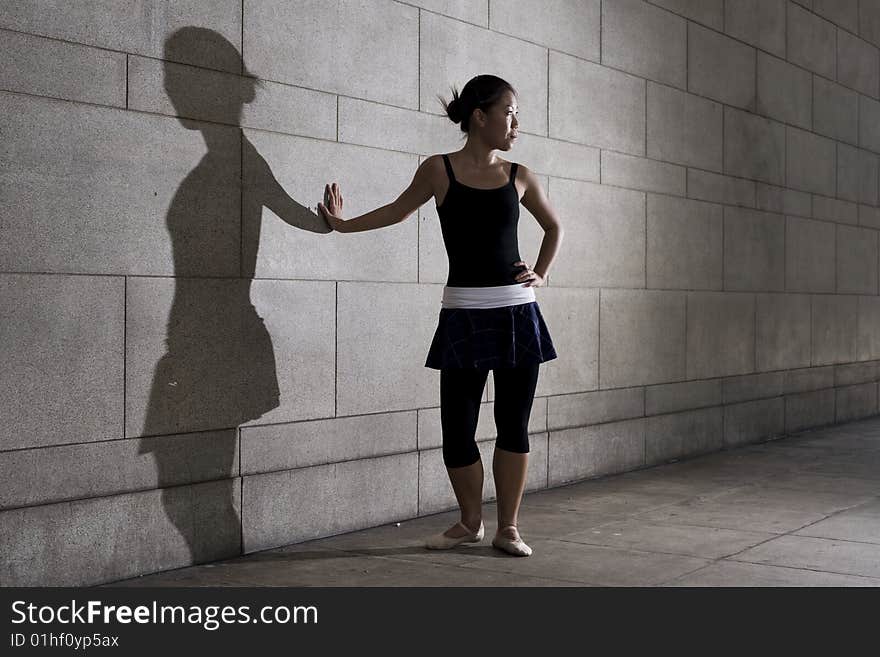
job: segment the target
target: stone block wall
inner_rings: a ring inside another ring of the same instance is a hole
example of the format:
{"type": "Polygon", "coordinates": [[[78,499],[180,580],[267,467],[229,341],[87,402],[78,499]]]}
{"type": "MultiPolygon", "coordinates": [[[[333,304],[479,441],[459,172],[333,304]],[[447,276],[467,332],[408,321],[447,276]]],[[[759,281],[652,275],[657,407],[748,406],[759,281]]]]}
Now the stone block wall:
{"type": "MultiPolygon", "coordinates": [[[[358,234],[327,234],[313,211],[328,180],[342,184],[349,217],[394,200],[425,156],[461,146],[458,128],[443,118],[437,98],[478,73],[497,73],[518,88],[522,137],[509,156],[537,171],[566,229],[564,244],[538,299],[561,357],[543,366],[531,419],[530,490],[661,463],[877,413],[880,312],[878,273],[880,118],[880,0],[823,1],[751,0],[215,0],[8,0],[0,6],[0,391],[0,585],[60,585],[100,583],[433,513],[456,506],[440,454],[439,373],[423,367],[448,270],[434,205],[390,228],[358,234]]],[[[494,389],[490,375],[477,433],[485,463],[491,464],[494,389]]],[[[534,265],[543,231],[524,210],[520,230],[521,254],[534,265]]],[[[487,467],[486,500],[495,496],[487,467]]]]}

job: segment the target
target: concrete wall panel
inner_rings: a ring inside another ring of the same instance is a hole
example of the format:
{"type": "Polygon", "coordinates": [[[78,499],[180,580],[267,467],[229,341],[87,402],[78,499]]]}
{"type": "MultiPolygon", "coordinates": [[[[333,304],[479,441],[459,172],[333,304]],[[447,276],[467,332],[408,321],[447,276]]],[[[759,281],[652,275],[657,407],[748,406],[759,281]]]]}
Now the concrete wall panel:
{"type": "Polygon", "coordinates": [[[751,443],[759,442],[784,433],[785,404],[783,397],[778,397],[728,405],[724,406],[723,427],[724,431],[723,442],[725,447],[733,447],[751,443]]]}
{"type": "Polygon", "coordinates": [[[688,169],[687,180],[687,192],[689,198],[744,207],[756,207],[756,181],[737,178],[695,169],[688,169]]]}
{"type": "Polygon", "coordinates": [[[437,323],[442,293],[440,286],[434,285],[359,283],[338,283],[338,326],[336,368],[336,413],[341,416],[439,405],[439,372],[425,368],[424,364],[437,323]]]}
{"type": "Polygon", "coordinates": [[[161,275],[237,275],[239,271],[240,198],[241,180],[239,131],[233,127],[193,125],[211,131],[213,144],[209,158],[198,130],[186,130],[176,119],[0,92],[0,129],[5,137],[0,152],[0,195],[3,199],[4,240],[0,241],[0,269],[11,271],[161,275]]]}
{"type": "Polygon", "coordinates": [[[484,27],[488,25],[491,0],[412,0],[407,3],[429,11],[439,13],[484,27]]]}
{"type": "Polygon", "coordinates": [[[835,288],[835,224],[825,221],[819,221],[794,217],[786,217],[785,248],[785,290],[791,292],[833,292],[835,288]]]}
{"type": "Polygon", "coordinates": [[[193,485],[15,509],[0,512],[0,576],[4,586],[83,586],[109,582],[158,571],[233,557],[241,553],[241,503],[239,479],[226,479],[193,485]]]}
{"type": "Polygon", "coordinates": [[[640,78],[605,67],[551,51],[549,64],[550,72],[550,84],[549,136],[637,155],[645,155],[645,111],[646,83],[640,78]],[[584,112],[583,107],[590,107],[589,113],[584,112]]]}
{"type": "Polygon", "coordinates": [[[606,151],[601,156],[602,178],[602,183],[607,185],[624,187],[639,190],[684,196],[686,184],[686,168],[643,158],[606,151]]]}
{"type": "Polygon", "coordinates": [[[799,129],[788,126],[786,130],[786,185],[796,189],[831,196],[835,196],[836,182],[836,149],[834,141],[799,129]]]}
{"type": "Polygon", "coordinates": [[[818,366],[786,371],[785,376],[785,394],[817,390],[834,386],[834,366],[828,366],[820,367],[818,366]]]}
{"type": "Polygon", "coordinates": [[[842,199],[857,203],[876,205],[878,200],[878,156],[866,150],[856,148],[842,143],[837,143],[837,195],[842,199]]]}
{"type": "Polygon", "coordinates": [[[809,294],[757,294],[756,299],[756,367],[759,371],[778,370],[809,366],[811,354],[810,335],[811,326],[810,314],[811,310],[809,294]]]}
{"type": "Polygon", "coordinates": [[[662,85],[647,82],[647,157],[720,172],[722,168],[722,105],[707,99],[662,85]]]}
{"type": "Polygon", "coordinates": [[[845,386],[871,382],[876,382],[878,378],[877,361],[868,361],[845,364],[841,364],[833,366],[834,372],[834,386],[845,386]]]}
{"type": "Polygon", "coordinates": [[[554,50],[597,62],[600,58],[600,0],[579,0],[575,2],[568,0],[490,0],[489,27],[494,30],[548,47],[554,50]]]}
{"type": "Polygon", "coordinates": [[[573,256],[555,265],[552,273],[554,284],[620,287],[643,287],[645,283],[645,193],[588,183],[552,178],[550,182],[550,199],[565,223],[565,248],[573,256]]]}
{"type": "Polygon", "coordinates": [[[262,426],[245,427],[241,431],[241,475],[248,475],[320,465],[355,459],[370,458],[416,450],[416,411],[377,414],[262,426]],[[375,436],[383,436],[381,441],[371,440],[375,436]]]}
{"type": "Polygon", "coordinates": [[[856,361],[857,335],[858,297],[847,295],[833,295],[817,294],[812,296],[812,364],[826,364],[856,361]]]}
{"type": "Polygon", "coordinates": [[[553,395],[594,390],[599,387],[599,289],[549,287],[535,293],[559,358],[542,364],[536,394],[541,395],[553,395]]]}
{"type": "Polygon", "coordinates": [[[785,373],[780,371],[732,376],[722,379],[723,400],[724,404],[729,404],[752,400],[779,396],[784,394],[785,380],[785,373]]]}
{"type": "Polygon", "coordinates": [[[124,279],[117,277],[64,276],[2,274],[0,280],[0,342],[3,346],[3,366],[0,370],[0,415],[3,419],[4,436],[0,451],[67,443],[108,440],[122,438],[124,314],[124,279]]]}
{"type": "Polygon", "coordinates": [[[687,86],[687,21],[672,13],[638,0],[605,0],[602,4],[602,64],[683,89],[687,86]]]}
{"type": "Polygon", "coordinates": [[[837,30],[837,64],[838,80],[843,84],[859,92],[877,98],[880,94],[880,52],[877,47],[863,40],[844,30],[837,30]]]}
{"type": "Polygon", "coordinates": [[[724,252],[723,256],[724,276],[724,289],[739,291],[783,291],[785,282],[785,219],[782,215],[738,208],[724,207],[724,252]]]}
{"type": "Polygon", "coordinates": [[[875,229],[836,225],[836,257],[837,269],[836,274],[837,292],[848,294],[869,294],[876,295],[878,291],[878,233],[875,229]]]}
{"type": "Polygon", "coordinates": [[[823,219],[831,222],[858,225],[858,208],[856,203],[831,198],[814,194],[812,200],[812,217],[818,219],[823,219]]]}
{"type": "Polygon", "coordinates": [[[785,395],[785,432],[790,433],[823,426],[833,423],[835,416],[835,399],[836,395],[834,389],[823,389],[815,391],[789,395],[785,395]]]}
{"type": "Polygon", "coordinates": [[[136,110],[202,120],[331,140],[336,140],[337,126],[336,120],[337,100],[335,95],[261,80],[254,100],[247,100],[254,85],[254,78],[130,55],[128,67],[128,107],[136,110]],[[217,102],[228,98],[230,102],[217,102]]]}
{"type": "Polygon", "coordinates": [[[208,4],[197,0],[96,0],[73,3],[62,0],[9,0],[3,4],[0,27],[92,46],[181,62],[237,73],[241,72],[241,0],[217,0],[208,4]],[[200,30],[166,48],[167,40],[184,28],[196,28],[200,30]]]}
{"type": "Polygon", "coordinates": [[[860,360],[880,358],[880,299],[873,296],[858,296],[857,355],[857,359],[860,360]]]}
{"type": "Polygon", "coordinates": [[[248,476],[244,477],[242,485],[242,506],[245,511],[242,521],[243,552],[248,553],[317,538],[361,529],[417,516],[418,452],[406,453],[248,476]]]}
{"type": "Polygon", "coordinates": [[[859,94],[843,86],[813,75],[813,128],[815,132],[837,140],[853,144],[858,144],[858,128],[859,94]]]}
{"type": "Polygon", "coordinates": [[[0,508],[13,508],[112,495],[235,477],[239,472],[237,431],[232,430],[207,432],[34,448],[0,452],[0,474],[5,484],[0,496],[0,508]]]}
{"type": "Polygon", "coordinates": [[[722,388],[720,379],[691,381],[650,386],[645,387],[645,414],[649,416],[705,407],[721,405],[722,401],[722,388]]]}
{"type": "Polygon", "coordinates": [[[412,108],[419,107],[419,11],[414,7],[387,0],[377,0],[369,5],[353,0],[287,2],[283,0],[268,0],[244,5],[244,64],[251,72],[260,78],[412,108]]]}
{"type": "Polygon", "coordinates": [[[17,92],[97,104],[125,107],[126,73],[126,54],[108,51],[0,29],[0,58],[5,62],[0,74],[0,89],[17,92]]]}
{"type": "Polygon", "coordinates": [[[703,202],[649,194],[647,200],[647,288],[704,289],[722,289],[722,206],[703,202]]]}
{"type": "Polygon", "coordinates": [[[876,153],[880,151],[880,102],[874,100],[860,94],[858,115],[859,121],[859,132],[858,145],[876,153]]]}
{"type": "Polygon", "coordinates": [[[553,486],[572,481],[634,469],[645,465],[645,420],[640,418],[618,422],[613,422],[587,427],[550,432],[548,453],[549,485],[553,486]]]}
{"type": "Polygon", "coordinates": [[[724,2],[724,29],[727,34],[780,57],[786,57],[786,0],[735,0],[724,2]]]}
{"type": "Polygon", "coordinates": [[[139,278],[129,281],[127,290],[126,365],[126,436],[153,435],[236,427],[249,423],[285,422],[334,415],[334,284],[330,282],[256,281],[252,287],[245,279],[161,279],[139,278]]]}
{"type": "Polygon", "coordinates": [[[724,292],[688,292],[687,297],[687,367],[686,378],[691,379],[734,375],[755,371],[755,296],[751,294],[724,292]]]}
{"type": "Polygon", "coordinates": [[[606,290],[602,292],[600,318],[600,388],[606,388],[650,384],[685,379],[684,362],[685,339],[682,329],[685,319],[685,293],[648,290],[606,290]]]}
{"type": "Polygon", "coordinates": [[[577,394],[548,397],[548,410],[549,430],[554,430],[633,418],[644,415],[645,401],[643,387],[603,390],[577,394]]]}
{"type": "Polygon", "coordinates": [[[859,26],[859,14],[858,10],[859,0],[812,0],[812,8],[814,12],[841,27],[852,32],[858,32],[859,26]]]}
{"type": "Polygon", "coordinates": [[[724,132],[725,136],[724,159],[724,173],[731,175],[759,180],[767,183],[779,185],[784,184],[785,168],[785,126],[780,123],[729,107],[724,110],[724,132]]]}
{"type": "Polygon", "coordinates": [[[653,4],[664,8],[692,20],[717,30],[722,30],[724,18],[724,0],[648,0],[653,4]]]}
{"type": "Polygon", "coordinates": [[[647,466],[720,450],[722,446],[723,431],[722,424],[722,407],[710,408],[650,417],[645,420],[645,434],[646,438],[645,455],[647,466]]]}
{"type": "Polygon", "coordinates": [[[687,90],[723,103],[752,111],[755,109],[756,52],[754,48],[694,23],[689,23],[687,36],[688,48],[687,77],[687,90]]]}
{"type": "Polygon", "coordinates": [[[830,79],[836,79],[836,29],[834,24],[789,1],[787,11],[786,58],[791,62],[830,79]]]}
{"type": "Polygon", "coordinates": [[[758,50],[757,55],[757,87],[756,112],[776,120],[791,124],[808,130],[812,128],[812,87],[813,77],[810,72],[758,50]]]}
{"type": "Polygon", "coordinates": [[[835,405],[835,422],[846,422],[878,414],[877,382],[870,382],[846,387],[836,390],[835,405]]]}

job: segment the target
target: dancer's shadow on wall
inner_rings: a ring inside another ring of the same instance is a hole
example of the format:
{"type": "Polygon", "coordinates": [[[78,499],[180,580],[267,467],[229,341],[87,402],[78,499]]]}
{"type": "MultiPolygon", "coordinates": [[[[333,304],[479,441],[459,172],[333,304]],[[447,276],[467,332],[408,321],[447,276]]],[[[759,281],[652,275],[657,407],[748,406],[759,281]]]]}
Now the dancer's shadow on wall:
{"type": "Polygon", "coordinates": [[[255,99],[257,81],[250,77],[219,76],[166,62],[191,60],[194,55],[238,69],[242,59],[235,46],[216,31],[187,26],[175,32],[165,43],[164,87],[184,128],[202,132],[208,151],[184,179],[170,203],[166,223],[171,239],[175,272],[173,301],[167,323],[166,352],[155,366],[142,436],[155,436],[202,431],[186,437],[141,438],[139,453],[153,453],[165,511],[188,545],[193,564],[241,553],[241,525],[235,503],[236,428],[279,406],[280,398],[272,339],[249,296],[255,271],[263,205],[294,227],[317,233],[331,232],[325,221],[291,198],[276,181],[269,167],[240,129],[243,105],[255,99]],[[215,480],[203,487],[179,488],[193,480],[215,480]],[[201,85],[201,80],[227,80],[201,85]]]}

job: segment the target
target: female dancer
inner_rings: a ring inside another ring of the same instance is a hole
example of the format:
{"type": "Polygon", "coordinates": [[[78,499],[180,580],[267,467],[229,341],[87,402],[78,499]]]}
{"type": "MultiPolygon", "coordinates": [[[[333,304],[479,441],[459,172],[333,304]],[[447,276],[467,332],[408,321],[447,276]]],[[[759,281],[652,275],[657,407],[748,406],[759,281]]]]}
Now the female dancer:
{"type": "Polygon", "coordinates": [[[517,95],[511,84],[493,75],[480,75],[470,80],[459,95],[454,88],[452,101],[443,104],[449,118],[468,136],[464,147],[455,153],[429,156],[419,167],[410,186],[393,202],[348,221],[342,219],[343,198],[337,183],[325,187],[325,202],[318,207],[332,229],[344,233],[376,229],[403,221],[434,196],[450,268],[436,331],[424,366],[440,370],[441,421],[444,462],[461,511],[461,522],[425,541],[428,549],[447,549],[466,542],[479,542],[484,536],[481,508],[484,471],[474,438],[482,396],[489,369],[493,370],[497,435],[493,466],[497,498],[498,528],[492,545],[513,555],[528,556],[533,552],[517,531],[518,513],[526,478],[529,447],[528,425],[540,364],[557,356],[532,288],[542,286],[563,237],[563,229],[536,176],[527,167],[497,157],[495,150],[509,151],[518,134],[517,95]],[[545,232],[534,270],[521,260],[518,249],[517,228],[520,201],[535,217],[545,232]]]}

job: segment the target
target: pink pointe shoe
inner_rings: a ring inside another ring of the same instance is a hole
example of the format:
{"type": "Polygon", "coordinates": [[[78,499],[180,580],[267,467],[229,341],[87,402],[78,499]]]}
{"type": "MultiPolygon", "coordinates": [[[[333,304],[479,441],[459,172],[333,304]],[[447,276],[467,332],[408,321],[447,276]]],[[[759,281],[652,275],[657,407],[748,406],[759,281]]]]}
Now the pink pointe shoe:
{"type": "Polygon", "coordinates": [[[469,543],[478,542],[482,540],[484,536],[484,526],[482,522],[475,533],[462,522],[460,520],[457,524],[464,528],[469,533],[460,537],[449,537],[442,533],[429,537],[424,544],[427,549],[449,549],[463,543],[469,543]]]}
{"type": "Polygon", "coordinates": [[[508,538],[500,534],[501,530],[510,527],[516,528],[516,525],[508,525],[499,529],[498,532],[492,542],[493,546],[515,556],[528,556],[532,554],[532,549],[519,538],[513,539],[508,538]]]}

